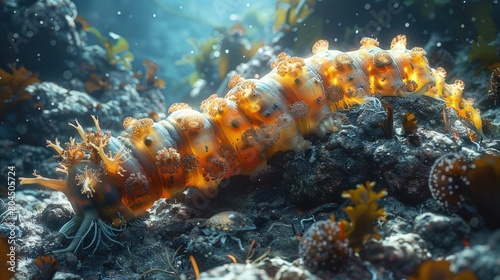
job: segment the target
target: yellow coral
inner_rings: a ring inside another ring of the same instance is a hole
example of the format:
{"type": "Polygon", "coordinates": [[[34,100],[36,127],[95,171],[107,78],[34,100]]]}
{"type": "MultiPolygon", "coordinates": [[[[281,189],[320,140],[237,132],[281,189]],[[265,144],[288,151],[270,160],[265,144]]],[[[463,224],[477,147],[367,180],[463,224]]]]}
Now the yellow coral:
{"type": "Polygon", "coordinates": [[[335,221],[333,214],[330,219],[314,223],[305,233],[299,246],[299,255],[302,259],[305,266],[312,270],[323,269],[335,270],[339,268],[344,261],[354,252],[360,251],[365,240],[370,237],[378,239],[381,237],[376,233],[376,226],[373,226],[373,222],[377,220],[383,220],[386,214],[383,208],[379,208],[377,201],[388,193],[384,190],[378,192],[372,191],[375,183],[367,181],[364,185],[360,184],[354,189],[343,192],[342,196],[351,200],[355,204],[342,209],[349,215],[350,221],[345,220],[335,221]]]}
{"type": "Polygon", "coordinates": [[[364,184],[358,184],[356,189],[347,190],[342,193],[342,197],[350,199],[354,204],[354,206],[348,206],[343,209],[348,215],[350,219],[350,223],[346,225],[345,232],[345,237],[349,239],[350,245],[355,251],[359,251],[364,242],[369,238],[379,239],[380,237],[376,232],[376,227],[373,226],[373,222],[379,220],[385,221],[386,213],[383,208],[380,208],[377,201],[387,195],[387,193],[384,189],[379,192],[372,191],[376,183],[368,181],[364,184]]]}
{"type": "Polygon", "coordinates": [[[114,33],[109,35],[115,39],[115,42],[109,38],[105,38],[98,30],[93,27],[88,27],[84,31],[94,34],[98,39],[104,47],[106,49],[108,62],[115,65],[121,62],[128,69],[132,68],[131,62],[135,59],[133,55],[129,50],[129,45],[126,39],[114,33]]]}

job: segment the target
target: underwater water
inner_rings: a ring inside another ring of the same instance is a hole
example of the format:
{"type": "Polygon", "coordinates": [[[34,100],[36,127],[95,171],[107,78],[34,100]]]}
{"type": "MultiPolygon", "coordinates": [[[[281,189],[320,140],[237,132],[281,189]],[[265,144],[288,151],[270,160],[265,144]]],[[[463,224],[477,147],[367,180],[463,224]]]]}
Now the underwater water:
{"type": "Polygon", "coordinates": [[[456,1],[438,0],[341,1],[297,0],[250,1],[233,0],[179,1],[0,0],[0,247],[1,279],[277,279],[500,279],[500,6],[497,0],[456,1]]]}

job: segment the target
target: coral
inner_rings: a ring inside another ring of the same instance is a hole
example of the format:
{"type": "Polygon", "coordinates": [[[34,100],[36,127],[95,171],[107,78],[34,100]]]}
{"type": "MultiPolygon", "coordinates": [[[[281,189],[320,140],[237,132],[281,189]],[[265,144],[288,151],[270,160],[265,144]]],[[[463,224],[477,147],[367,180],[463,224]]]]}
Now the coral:
{"type": "Polygon", "coordinates": [[[139,90],[143,90],[154,87],[157,88],[162,89],[164,88],[166,84],[164,80],[158,78],[156,74],[157,74],[158,69],[159,65],[156,63],[150,60],[145,60],[144,59],[143,64],[146,70],[146,73],[144,79],[144,87],[140,84],[138,84],[138,86],[139,90]]]}
{"type": "Polygon", "coordinates": [[[455,209],[459,207],[470,197],[469,192],[469,188],[470,182],[466,176],[469,166],[465,159],[459,155],[453,153],[447,154],[437,159],[431,169],[429,177],[429,186],[432,195],[444,208],[455,209]]]}
{"type": "Polygon", "coordinates": [[[450,262],[446,260],[435,260],[431,259],[419,265],[414,272],[408,279],[411,280],[437,279],[450,279],[463,280],[476,280],[477,278],[474,273],[470,270],[465,270],[458,273],[454,273],[450,271],[450,262]]]}
{"type": "Polygon", "coordinates": [[[58,265],[55,258],[52,256],[40,256],[35,259],[35,265],[37,266],[38,270],[38,275],[33,279],[52,279],[52,278],[58,269],[58,265]]]}
{"type": "Polygon", "coordinates": [[[376,226],[373,226],[373,222],[380,220],[384,220],[386,214],[383,208],[379,208],[377,201],[388,193],[383,190],[377,193],[373,189],[375,182],[367,182],[364,184],[359,184],[356,189],[345,191],[342,196],[349,199],[353,202],[354,206],[348,206],[343,209],[349,217],[350,221],[342,220],[336,222],[333,216],[328,220],[320,221],[313,224],[305,233],[299,246],[299,255],[304,263],[304,265],[313,271],[326,269],[337,270],[348,257],[354,252],[359,252],[363,247],[364,242],[370,238],[379,239],[380,237],[376,232],[376,226]]]}
{"type": "Polygon", "coordinates": [[[478,36],[477,40],[471,44],[470,52],[468,55],[468,57],[471,62],[478,61],[483,65],[475,72],[478,73],[485,68],[488,67],[492,70],[499,65],[500,61],[500,56],[498,52],[498,45],[493,42],[489,42],[482,36],[478,36]]]}
{"type": "Polygon", "coordinates": [[[121,36],[114,33],[110,34],[111,39],[103,36],[96,28],[88,26],[88,27],[84,29],[85,31],[95,35],[101,43],[105,49],[107,55],[107,59],[110,64],[115,65],[121,63],[128,69],[131,69],[131,62],[133,61],[134,57],[132,53],[128,51],[129,49],[129,45],[126,39],[121,36]]]}
{"type": "Polygon", "coordinates": [[[101,78],[98,74],[94,73],[91,73],[88,78],[88,79],[85,83],[85,89],[86,89],[88,93],[92,93],[96,91],[105,91],[109,89],[107,88],[110,88],[109,78],[105,75],[101,78]]]}
{"type": "Polygon", "coordinates": [[[493,101],[493,106],[500,106],[500,64],[499,67],[495,68],[492,72],[489,82],[487,91],[489,96],[488,100],[489,99],[493,101]]]}
{"type": "Polygon", "coordinates": [[[384,102],[384,107],[387,111],[387,116],[385,120],[379,124],[380,127],[383,131],[386,139],[391,139],[393,138],[395,134],[394,125],[394,113],[393,109],[389,104],[385,103],[384,102]]]}
{"type": "Polygon", "coordinates": [[[500,213],[500,156],[488,154],[486,154],[481,157],[474,160],[470,166],[470,169],[466,175],[470,184],[469,188],[472,201],[473,201],[478,208],[479,212],[485,217],[488,224],[493,227],[498,228],[500,227],[500,221],[498,218],[498,213],[500,213]]]}
{"type": "Polygon", "coordinates": [[[305,233],[299,246],[299,254],[305,266],[312,271],[330,269],[335,270],[339,268],[344,260],[351,254],[349,244],[349,240],[345,236],[344,228],[348,222],[344,221],[335,222],[333,215],[330,220],[319,221],[313,224],[305,233]]]}
{"type": "Polygon", "coordinates": [[[406,112],[402,119],[404,133],[408,135],[416,133],[418,128],[414,113],[406,112]]]}
{"type": "Polygon", "coordinates": [[[361,249],[364,242],[369,238],[379,239],[380,237],[376,232],[376,227],[372,226],[376,220],[385,221],[386,214],[383,208],[378,207],[378,200],[387,195],[387,193],[384,189],[377,193],[373,189],[375,182],[367,182],[363,185],[363,184],[356,185],[356,189],[349,190],[342,193],[342,197],[350,199],[354,205],[345,207],[343,210],[349,215],[350,222],[346,224],[345,231],[345,235],[349,240],[350,247],[357,251],[361,249]]]}
{"type": "Polygon", "coordinates": [[[11,73],[8,72],[0,68],[0,110],[2,113],[15,103],[21,100],[29,99],[32,95],[25,91],[25,89],[28,85],[39,82],[38,75],[37,73],[33,73],[25,68],[24,66],[17,68],[16,63],[9,65],[11,73]]]}
{"type": "Polygon", "coordinates": [[[293,27],[304,20],[313,13],[316,2],[315,0],[308,0],[303,2],[295,0],[279,0],[276,5],[275,20],[273,27],[273,31],[278,31],[287,32],[291,31],[293,27]]]}

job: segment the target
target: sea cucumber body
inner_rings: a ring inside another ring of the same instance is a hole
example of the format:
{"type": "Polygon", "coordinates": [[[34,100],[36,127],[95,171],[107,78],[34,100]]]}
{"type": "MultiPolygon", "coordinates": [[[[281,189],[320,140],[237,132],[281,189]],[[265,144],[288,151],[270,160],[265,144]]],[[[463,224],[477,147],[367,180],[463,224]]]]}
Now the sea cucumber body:
{"type": "Polygon", "coordinates": [[[160,198],[168,198],[190,186],[205,190],[214,190],[223,179],[236,175],[250,175],[264,171],[268,161],[276,152],[294,150],[301,152],[308,148],[310,144],[304,137],[313,133],[321,135],[338,130],[339,124],[334,115],[338,110],[364,103],[366,99],[381,96],[398,96],[425,95],[444,100],[448,106],[454,108],[458,115],[473,122],[481,135],[480,114],[462,97],[463,83],[458,81],[450,85],[444,82],[445,73],[443,69],[433,69],[429,67],[424,50],[420,48],[406,49],[406,37],[400,35],[393,40],[390,50],[382,50],[375,39],[365,38],[359,50],[344,53],[336,50],[329,50],[326,41],[315,43],[312,57],[305,59],[280,54],[271,71],[259,79],[244,79],[238,76],[233,77],[229,84],[230,90],[224,98],[213,95],[201,103],[201,112],[190,108],[187,104],[175,103],[169,110],[170,115],[164,120],[154,122],[150,119],[137,119],[128,118],[124,120],[125,131],[118,137],[109,136],[100,130],[97,119],[95,132],[83,130],[79,124],[73,125],[83,138],[83,142],[70,144],[65,150],[57,143],[49,143],[64,159],[61,164],[64,169],[70,170],[66,183],[41,177],[24,179],[24,184],[36,183],[65,192],[72,202],[77,213],[87,211],[81,206],[93,201],[94,207],[99,208],[99,218],[119,224],[118,218],[130,221],[160,198]],[[90,169],[85,167],[85,162],[89,162],[90,169]]]}

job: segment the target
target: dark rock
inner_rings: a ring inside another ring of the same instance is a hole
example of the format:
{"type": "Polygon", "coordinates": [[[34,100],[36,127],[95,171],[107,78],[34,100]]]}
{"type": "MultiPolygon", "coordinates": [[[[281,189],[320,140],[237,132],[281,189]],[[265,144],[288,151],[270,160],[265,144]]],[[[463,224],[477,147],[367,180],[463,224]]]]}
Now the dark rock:
{"type": "Polygon", "coordinates": [[[230,250],[225,252],[220,250],[216,250],[212,244],[203,236],[199,236],[191,240],[188,245],[185,252],[189,255],[193,255],[194,256],[200,270],[201,271],[205,271],[211,268],[213,268],[226,263],[231,263],[231,260],[227,256],[228,253],[235,255],[236,258],[242,259],[234,254],[239,253],[240,250],[237,244],[232,243],[236,243],[231,240],[226,241],[225,245],[231,244],[235,245],[230,250]]]}
{"type": "Polygon", "coordinates": [[[273,257],[273,256],[282,258],[283,260],[291,262],[298,258],[298,253],[297,249],[299,245],[300,241],[298,238],[292,237],[291,238],[274,240],[270,244],[272,250],[269,257],[273,257]]]}
{"type": "Polygon", "coordinates": [[[396,234],[387,237],[379,241],[368,241],[361,253],[361,257],[369,261],[376,266],[382,266],[393,272],[396,278],[403,278],[410,274],[414,271],[415,267],[430,257],[430,254],[428,253],[425,241],[418,235],[413,233],[406,234],[396,234]]]}
{"type": "Polygon", "coordinates": [[[165,239],[169,240],[178,236],[182,233],[189,232],[193,227],[191,224],[181,220],[163,220],[161,221],[153,222],[151,226],[152,226],[159,235],[160,236],[165,239]]]}
{"type": "Polygon", "coordinates": [[[269,275],[263,270],[257,268],[253,266],[248,266],[245,264],[237,264],[227,264],[213,268],[205,272],[200,275],[200,279],[206,279],[204,280],[213,279],[218,279],[222,280],[237,279],[262,280],[269,279],[269,275]]]}
{"type": "Polygon", "coordinates": [[[413,223],[414,231],[418,234],[427,242],[427,246],[432,253],[437,256],[444,254],[446,252],[453,252],[452,247],[457,245],[461,248],[463,245],[463,238],[469,234],[470,228],[463,219],[457,216],[443,216],[427,212],[416,217],[413,223]]]}
{"type": "Polygon", "coordinates": [[[76,7],[72,1],[66,0],[21,1],[9,0],[3,3],[0,13],[2,20],[0,27],[0,65],[3,69],[9,63],[16,62],[12,58],[17,58],[17,63],[34,72],[39,72],[44,79],[53,78],[61,80],[64,72],[77,66],[76,60],[82,50],[83,44],[81,31],[76,29],[75,19],[77,15],[76,7]],[[49,62],[51,67],[46,67],[49,62]]]}
{"type": "Polygon", "coordinates": [[[500,257],[500,230],[496,230],[490,237],[487,243],[483,245],[476,245],[466,248],[452,257],[450,270],[456,273],[463,270],[469,269],[473,270],[477,277],[477,279],[498,279],[500,276],[500,267],[499,263],[500,257]]]}
{"type": "Polygon", "coordinates": [[[77,256],[74,253],[70,252],[65,252],[67,253],[58,254],[56,255],[56,259],[58,264],[63,267],[66,266],[70,267],[71,269],[75,271],[81,268],[81,263],[77,256]]]}
{"type": "Polygon", "coordinates": [[[46,207],[42,213],[41,220],[39,220],[51,230],[57,231],[66,223],[71,219],[74,214],[74,211],[68,203],[51,203],[46,207]]]}
{"type": "Polygon", "coordinates": [[[340,201],[342,191],[352,187],[373,177],[370,171],[370,159],[363,157],[363,145],[356,137],[353,132],[345,133],[336,134],[332,134],[326,145],[321,145],[314,147],[309,158],[289,153],[284,157],[283,170],[283,187],[288,193],[288,198],[294,203],[302,207],[309,208],[314,207],[329,202],[336,202],[340,201]],[[367,172],[359,172],[360,169],[367,172]]]}

